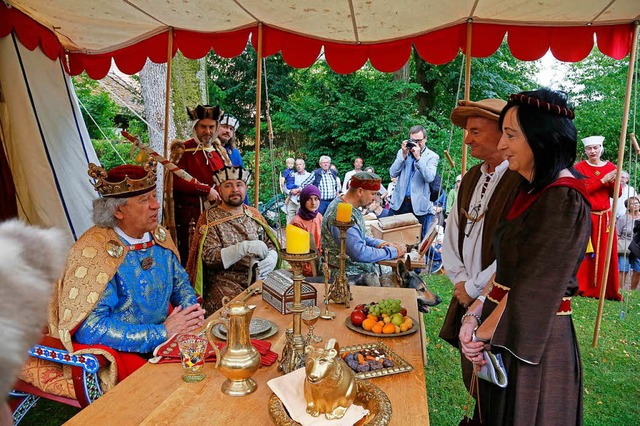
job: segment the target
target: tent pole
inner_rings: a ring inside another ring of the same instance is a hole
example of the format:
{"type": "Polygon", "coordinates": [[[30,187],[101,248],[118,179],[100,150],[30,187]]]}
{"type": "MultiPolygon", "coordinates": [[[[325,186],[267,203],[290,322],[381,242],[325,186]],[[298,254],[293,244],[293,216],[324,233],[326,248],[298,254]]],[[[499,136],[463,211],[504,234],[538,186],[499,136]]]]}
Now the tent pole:
{"type": "MultiPolygon", "coordinates": [[[[638,31],[640,22],[636,21],[634,25],[633,37],[628,69],[627,82],[624,107],[618,152],[616,181],[615,183],[611,213],[612,222],[615,223],[616,214],[620,188],[621,169],[623,165],[630,105],[636,55],[637,51],[638,31]]],[[[610,259],[612,254],[613,238],[614,232],[609,232],[607,243],[607,249],[605,255],[605,266],[601,282],[601,286],[599,302],[592,345],[595,349],[597,346],[604,304],[604,300],[607,287],[607,278],[610,267],[610,259]]],[[[609,228],[614,230],[614,225],[609,228]]]]}
{"type": "Polygon", "coordinates": [[[261,105],[262,68],[262,47],[263,29],[261,21],[258,25],[257,67],[256,79],[257,83],[256,88],[256,105],[255,128],[255,152],[254,175],[254,186],[255,190],[254,197],[254,206],[258,209],[259,197],[259,186],[260,182],[259,177],[260,147],[260,127],[261,105]]]}
{"type": "Polygon", "coordinates": [[[173,27],[170,27],[168,37],[167,67],[166,78],[165,108],[164,133],[164,157],[168,159],[168,152],[169,148],[168,144],[169,122],[170,95],[171,91],[171,71],[173,51],[173,27]]]}
{"type": "MultiPolygon", "coordinates": [[[[470,96],[471,51],[472,41],[472,19],[470,18],[467,22],[466,48],[465,53],[465,82],[464,99],[469,102],[470,96]]],[[[463,131],[462,155],[461,162],[461,173],[462,177],[466,173],[468,149],[464,142],[467,132],[466,128],[463,131]]]]}

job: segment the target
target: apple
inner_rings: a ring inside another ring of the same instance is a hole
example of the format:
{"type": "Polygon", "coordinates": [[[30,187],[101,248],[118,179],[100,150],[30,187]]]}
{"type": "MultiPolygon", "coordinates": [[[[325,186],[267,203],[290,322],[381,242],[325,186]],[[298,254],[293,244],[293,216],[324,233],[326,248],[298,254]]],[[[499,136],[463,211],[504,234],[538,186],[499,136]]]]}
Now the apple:
{"type": "Polygon", "coordinates": [[[362,311],[358,310],[354,310],[350,315],[351,323],[356,326],[361,326],[363,321],[366,319],[366,315],[362,311]]]}
{"type": "Polygon", "coordinates": [[[364,312],[367,305],[365,304],[358,304],[354,309],[354,311],[360,311],[364,312]]]}
{"type": "Polygon", "coordinates": [[[405,307],[401,307],[400,313],[401,313],[403,317],[407,315],[407,309],[405,307]]]}
{"type": "Polygon", "coordinates": [[[404,318],[400,313],[396,313],[391,316],[391,323],[397,326],[399,326],[404,322],[404,318]]]}

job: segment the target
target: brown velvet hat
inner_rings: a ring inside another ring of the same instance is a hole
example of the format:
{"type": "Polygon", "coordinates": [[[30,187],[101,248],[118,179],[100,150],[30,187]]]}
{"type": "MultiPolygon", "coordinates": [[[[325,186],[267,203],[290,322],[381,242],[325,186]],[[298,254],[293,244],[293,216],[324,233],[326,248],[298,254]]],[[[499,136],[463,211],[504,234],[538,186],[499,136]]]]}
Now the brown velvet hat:
{"type": "Polygon", "coordinates": [[[506,101],[499,99],[485,99],[477,102],[462,100],[458,101],[458,105],[452,112],[450,118],[454,125],[462,128],[466,128],[468,117],[481,117],[498,122],[501,111],[506,105],[506,101]]]}

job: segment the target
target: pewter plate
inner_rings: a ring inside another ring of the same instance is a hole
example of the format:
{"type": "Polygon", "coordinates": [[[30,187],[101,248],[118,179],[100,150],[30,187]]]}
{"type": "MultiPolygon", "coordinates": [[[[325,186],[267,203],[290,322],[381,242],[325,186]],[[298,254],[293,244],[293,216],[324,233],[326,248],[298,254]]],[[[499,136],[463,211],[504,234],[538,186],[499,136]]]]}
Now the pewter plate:
{"type": "Polygon", "coordinates": [[[375,333],[371,331],[364,330],[361,326],[354,325],[351,321],[350,316],[347,316],[345,320],[345,324],[349,329],[358,333],[370,336],[382,338],[399,337],[409,335],[415,333],[418,329],[417,321],[412,317],[410,317],[413,323],[412,328],[407,330],[403,332],[390,334],[379,333],[375,333]]]}
{"type": "MultiPolygon", "coordinates": [[[[263,320],[269,322],[270,326],[268,330],[264,332],[255,335],[251,335],[251,338],[256,339],[262,340],[270,337],[276,334],[279,330],[278,326],[274,323],[267,320],[263,320]]],[[[217,324],[212,327],[211,331],[214,336],[219,339],[225,341],[227,340],[227,336],[220,331],[221,324],[217,324]]]]}
{"type": "MultiPolygon", "coordinates": [[[[259,318],[253,318],[250,323],[250,334],[252,338],[255,335],[264,333],[270,330],[271,326],[271,322],[265,319],[259,318]]],[[[227,335],[227,329],[225,325],[219,323],[220,327],[220,334],[227,335]]]]}
{"type": "Polygon", "coordinates": [[[366,372],[356,372],[356,377],[362,380],[407,372],[413,370],[413,366],[403,359],[385,344],[382,342],[374,342],[376,343],[359,344],[340,348],[340,354],[352,352],[357,352],[364,349],[376,349],[384,353],[386,358],[392,359],[394,366],[366,372]]]}

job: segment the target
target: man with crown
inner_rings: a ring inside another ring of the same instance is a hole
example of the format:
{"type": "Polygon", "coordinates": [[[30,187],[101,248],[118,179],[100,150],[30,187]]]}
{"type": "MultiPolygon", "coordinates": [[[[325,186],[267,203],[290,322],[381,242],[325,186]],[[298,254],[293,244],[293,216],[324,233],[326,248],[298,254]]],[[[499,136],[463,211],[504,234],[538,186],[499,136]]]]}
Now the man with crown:
{"type": "Polygon", "coordinates": [[[196,237],[192,242],[187,270],[197,293],[203,296],[203,306],[209,313],[222,308],[222,297],[234,298],[254,281],[254,274],[261,280],[279,265],[278,253],[279,247],[277,237],[264,218],[256,209],[243,203],[251,176],[251,172],[240,167],[226,167],[214,173],[213,179],[220,193],[221,201],[219,205],[209,208],[201,215],[197,226],[196,237]],[[252,273],[255,267],[256,274],[252,273]]]}
{"type": "Polygon", "coordinates": [[[151,159],[145,166],[125,165],[118,166],[107,172],[100,167],[90,163],[89,174],[96,182],[94,186],[101,196],[93,202],[94,226],[85,232],[71,248],[62,279],[55,288],[49,311],[49,327],[51,336],[59,339],[68,351],[100,353],[112,361],[106,380],[107,386],[123,379],[144,363],[155,347],[175,334],[198,330],[204,322],[204,311],[197,302],[195,293],[179,260],[178,252],[166,229],[158,225],[159,205],[155,197],[156,179],[156,163],[151,159]]]}
{"type": "Polygon", "coordinates": [[[231,114],[225,113],[220,120],[220,129],[219,138],[226,151],[229,156],[233,166],[237,166],[244,167],[243,161],[239,150],[236,145],[236,132],[240,124],[238,119],[231,114]]]}
{"type": "Polygon", "coordinates": [[[179,252],[181,256],[182,264],[186,265],[189,249],[189,224],[191,220],[195,223],[204,209],[204,203],[219,200],[219,194],[214,187],[212,176],[214,172],[225,166],[232,166],[231,159],[217,137],[220,130],[219,121],[223,113],[218,106],[200,105],[193,109],[187,108],[188,116],[193,122],[193,137],[185,142],[174,141],[171,147],[171,160],[201,183],[191,183],[179,178],[173,178],[173,186],[174,210],[179,252]]]}

